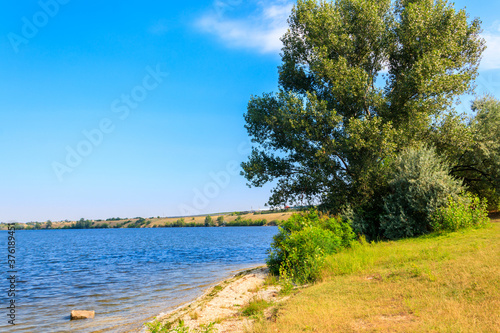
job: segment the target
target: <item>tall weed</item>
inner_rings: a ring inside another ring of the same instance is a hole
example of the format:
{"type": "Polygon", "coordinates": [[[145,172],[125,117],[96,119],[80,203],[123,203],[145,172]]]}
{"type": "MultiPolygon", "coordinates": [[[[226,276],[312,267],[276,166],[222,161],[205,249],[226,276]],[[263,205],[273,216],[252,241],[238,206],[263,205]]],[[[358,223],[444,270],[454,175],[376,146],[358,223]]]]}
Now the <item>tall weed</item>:
{"type": "Polygon", "coordinates": [[[481,200],[477,197],[469,193],[466,193],[455,199],[453,197],[449,197],[447,206],[439,208],[432,216],[431,223],[432,228],[437,231],[454,231],[465,228],[486,226],[489,222],[486,200],[481,200]]]}

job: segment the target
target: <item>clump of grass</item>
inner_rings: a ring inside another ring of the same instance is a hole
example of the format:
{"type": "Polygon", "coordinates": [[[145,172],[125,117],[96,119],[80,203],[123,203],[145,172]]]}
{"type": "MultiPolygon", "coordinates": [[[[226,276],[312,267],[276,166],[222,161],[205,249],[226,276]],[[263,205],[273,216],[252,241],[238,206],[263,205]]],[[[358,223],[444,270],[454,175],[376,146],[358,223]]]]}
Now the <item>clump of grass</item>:
{"type": "Polygon", "coordinates": [[[258,286],[256,286],[253,288],[248,289],[248,292],[253,293],[254,293],[258,292],[261,288],[258,286]]]}
{"type": "Polygon", "coordinates": [[[196,320],[200,317],[199,316],[198,312],[194,311],[189,314],[189,315],[192,320],[196,320]]]}
{"type": "Polygon", "coordinates": [[[199,326],[199,329],[191,329],[187,326],[183,320],[179,320],[177,326],[173,327],[173,323],[169,322],[162,323],[160,320],[154,320],[156,321],[144,324],[150,333],[216,333],[218,329],[214,328],[215,322],[204,324],[199,326]]]}
{"type": "Polygon", "coordinates": [[[263,285],[266,286],[273,286],[278,285],[279,281],[277,276],[272,274],[268,274],[265,279],[263,285]]]}
{"type": "Polygon", "coordinates": [[[212,322],[204,325],[200,325],[200,329],[197,331],[200,333],[213,333],[217,332],[217,329],[214,327],[215,323],[216,322],[212,322]]]}
{"type": "Polygon", "coordinates": [[[144,324],[150,333],[168,333],[171,331],[172,323],[168,322],[164,323],[158,320],[154,320],[154,321],[144,324]]]}
{"type": "Polygon", "coordinates": [[[219,285],[215,285],[217,286],[214,286],[212,290],[209,294],[209,296],[214,296],[218,294],[222,289],[223,291],[223,287],[219,285]]]}
{"type": "Polygon", "coordinates": [[[256,316],[263,315],[263,311],[267,308],[272,305],[271,303],[259,298],[251,300],[242,310],[241,313],[244,316],[256,316]]]}

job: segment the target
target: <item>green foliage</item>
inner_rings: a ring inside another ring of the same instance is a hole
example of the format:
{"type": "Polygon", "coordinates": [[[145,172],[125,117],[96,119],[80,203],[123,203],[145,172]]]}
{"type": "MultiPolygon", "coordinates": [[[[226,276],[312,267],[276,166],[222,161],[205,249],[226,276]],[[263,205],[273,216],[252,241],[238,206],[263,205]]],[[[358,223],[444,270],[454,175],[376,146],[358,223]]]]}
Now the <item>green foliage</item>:
{"type": "Polygon", "coordinates": [[[447,206],[442,207],[435,211],[432,217],[431,224],[432,228],[437,231],[454,231],[465,228],[476,227],[483,227],[489,224],[489,221],[487,209],[487,203],[485,200],[481,200],[476,196],[475,196],[468,193],[457,197],[449,197],[447,206]]]}
{"type": "Polygon", "coordinates": [[[168,322],[166,323],[162,323],[162,322],[158,320],[154,320],[154,321],[144,324],[150,333],[167,333],[171,332],[172,323],[168,322]]]}
{"type": "Polygon", "coordinates": [[[321,216],[315,211],[311,211],[307,213],[295,214],[282,224],[277,235],[273,239],[267,261],[271,274],[279,275],[283,278],[289,277],[292,280],[301,283],[311,282],[318,279],[325,255],[334,253],[345,247],[349,247],[355,236],[349,224],[340,218],[321,216]]]}
{"type": "Polygon", "coordinates": [[[185,218],[181,218],[175,221],[175,222],[170,225],[173,227],[186,227],[186,223],[184,219],[185,218]]]}
{"type": "Polygon", "coordinates": [[[471,121],[471,126],[474,137],[471,145],[468,150],[463,152],[464,156],[456,164],[453,171],[457,176],[464,179],[469,190],[479,196],[487,199],[492,209],[498,209],[500,206],[500,142],[499,138],[500,134],[500,101],[496,100],[489,96],[477,100],[473,103],[472,110],[476,112],[476,116],[471,121]]]}
{"type": "Polygon", "coordinates": [[[185,326],[185,324],[183,320],[180,320],[178,326],[175,327],[170,330],[170,332],[175,333],[190,333],[189,327],[185,326]]]}
{"type": "Polygon", "coordinates": [[[107,221],[119,221],[124,219],[117,217],[113,217],[115,218],[109,218],[105,220],[107,221]]]}
{"type": "Polygon", "coordinates": [[[204,324],[200,325],[200,329],[197,331],[200,333],[216,333],[217,331],[217,329],[213,326],[215,326],[215,322],[211,322],[207,324],[204,324]]]}
{"type": "Polygon", "coordinates": [[[449,175],[450,168],[442,159],[437,156],[434,149],[423,147],[405,149],[394,161],[389,184],[391,194],[387,195],[384,199],[384,212],[381,216],[381,234],[390,239],[394,239],[417,236],[431,231],[431,218],[435,211],[441,207],[446,206],[449,196],[456,197],[463,189],[460,182],[449,175]]]}
{"type": "Polygon", "coordinates": [[[150,224],[151,222],[143,218],[139,218],[134,222],[132,223],[130,220],[126,222],[125,223],[125,224],[120,224],[120,227],[125,225],[126,223],[127,224],[127,228],[140,228],[148,225],[148,221],[150,224]]]}
{"type": "Polygon", "coordinates": [[[131,220],[127,220],[127,221],[121,223],[117,223],[114,227],[115,228],[121,228],[128,224],[129,223],[133,222],[131,220]]]}
{"type": "Polygon", "coordinates": [[[262,299],[253,299],[244,307],[243,308],[241,312],[243,316],[256,316],[263,315],[263,311],[271,305],[272,304],[262,299]]]}
{"type": "Polygon", "coordinates": [[[213,287],[211,293],[210,291],[209,296],[213,296],[212,297],[216,295],[222,290],[223,290],[223,287],[219,285],[217,285],[213,287]]]}
{"type": "Polygon", "coordinates": [[[215,226],[215,224],[213,220],[210,215],[207,215],[205,218],[205,219],[204,223],[205,227],[211,227],[215,226]]]}
{"type": "Polygon", "coordinates": [[[80,220],[73,224],[71,226],[72,229],[88,229],[92,228],[92,223],[90,220],[86,220],[83,218],[80,219],[80,220]]]}
{"type": "MultiPolygon", "coordinates": [[[[485,153],[498,150],[493,142],[499,133],[496,126],[484,132],[475,123],[485,123],[479,112],[473,123],[463,124],[451,116],[454,103],[460,95],[471,92],[485,42],[480,36],[480,23],[479,19],[469,20],[465,10],[456,10],[453,4],[440,0],[391,1],[349,0],[327,1],[299,0],[289,19],[289,28],[283,39],[282,64],[279,69],[279,92],[251,97],[245,116],[246,128],[255,144],[247,161],[242,164],[243,174],[251,186],[260,186],[273,181],[276,185],[268,202],[272,206],[291,204],[320,204],[320,209],[337,213],[350,204],[347,210],[371,237],[380,237],[380,214],[405,219],[398,205],[381,205],[380,198],[387,197],[398,185],[390,182],[393,174],[392,162],[404,148],[425,144],[435,146],[438,154],[451,163],[451,173],[457,178],[479,184],[487,189],[481,191],[498,197],[499,189],[492,193],[492,177],[500,168],[493,156],[485,153]],[[464,142],[463,147],[467,154],[455,155],[451,147],[454,142],[464,142]],[[474,181],[481,172],[490,175],[479,182],[474,181]],[[484,149],[474,144],[487,143],[484,149]],[[477,171],[469,171],[471,164],[477,171]],[[472,146],[465,142],[469,138],[472,146]]],[[[392,237],[422,233],[422,228],[407,231],[393,228],[387,217],[383,222],[388,235],[392,237]]],[[[482,108],[489,110],[487,121],[491,123],[494,106],[490,103],[482,108]]]]}
{"type": "Polygon", "coordinates": [[[438,119],[434,128],[430,133],[430,140],[437,149],[438,154],[445,156],[452,167],[450,172],[454,177],[462,179],[469,192],[488,200],[489,209],[498,209],[500,202],[500,142],[497,138],[500,132],[500,102],[489,96],[486,96],[475,101],[472,105],[473,116],[461,115],[450,113],[438,119]]]}
{"type": "Polygon", "coordinates": [[[23,230],[25,229],[25,225],[19,223],[15,223],[15,229],[18,230],[23,230]]]}
{"type": "Polygon", "coordinates": [[[266,224],[269,226],[276,226],[280,224],[280,221],[278,220],[272,220],[266,224]]]}
{"type": "Polygon", "coordinates": [[[281,287],[280,292],[281,295],[289,295],[293,289],[294,286],[293,281],[293,274],[291,277],[286,267],[286,264],[282,264],[279,268],[279,274],[280,280],[279,278],[279,283],[281,287]]]}
{"type": "Polygon", "coordinates": [[[221,215],[217,217],[217,225],[220,226],[221,226],[225,224],[224,219],[224,217],[225,216],[221,215]]]}
{"type": "Polygon", "coordinates": [[[226,222],[225,226],[231,227],[238,226],[263,226],[267,224],[267,220],[265,219],[258,219],[254,220],[248,219],[244,219],[240,216],[238,216],[234,221],[230,222],[226,222]]]}
{"type": "Polygon", "coordinates": [[[214,326],[216,324],[213,322],[206,324],[202,324],[199,329],[189,329],[185,324],[184,320],[179,320],[177,326],[170,322],[163,323],[158,320],[152,321],[154,322],[145,323],[146,327],[150,333],[216,333],[217,331],[214,326]]]}

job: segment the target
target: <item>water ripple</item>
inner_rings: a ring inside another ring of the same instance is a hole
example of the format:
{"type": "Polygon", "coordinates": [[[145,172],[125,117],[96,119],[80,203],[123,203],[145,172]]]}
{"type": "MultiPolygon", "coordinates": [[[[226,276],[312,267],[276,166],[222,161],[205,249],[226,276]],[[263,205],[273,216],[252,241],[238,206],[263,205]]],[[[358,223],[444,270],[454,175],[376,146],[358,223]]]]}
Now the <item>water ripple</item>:
{"type": "MultiPolygon", "coordinates": [[[[79,230],[16,231],[17,242],[16,263],[18,271],[16,302],[16,326],[6,326],[6,320],[0,321],[0,331],[19,332],[121,332],[138,327],[146,320],[200,294],[203,288],[227,276],[231,271],[263,263],[273,235],[278,231],[276,227],[235,227],[230,228],[119,229],[79,230]],[[91,309],[96,311],[96,319],[84,321],[69,321],[68,314],[74,309],[91,309]]],[[[0,232],[0,248],[6,248],[7,232],[0,232]]],[[[6,279],[1,279],[0,286],[2,290],[8,289],[6,279]]],[[[1,304],[6,304],[6,293],[0,296],[1,304]]]]}

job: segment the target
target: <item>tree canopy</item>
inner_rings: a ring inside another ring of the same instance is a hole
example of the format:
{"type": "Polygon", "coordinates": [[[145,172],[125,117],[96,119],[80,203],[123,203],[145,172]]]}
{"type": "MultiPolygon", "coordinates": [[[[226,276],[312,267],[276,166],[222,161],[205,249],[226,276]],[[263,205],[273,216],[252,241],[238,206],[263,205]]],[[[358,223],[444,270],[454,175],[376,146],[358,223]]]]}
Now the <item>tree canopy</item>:
{"type": "Polygon", "coordinates": [[[287,33],[283,36],[282,63],[279,69],[279,91],[251,97],[245,117],[247,130],[254,144],[251,155],[241,166],[250,186],[260,186],[269,182],[276,183],[269,201],[270,206],[299,203],[315,204],[333,212],[340,212],[348,203],[370,214],[381,215],[383,207],[377,202],[390,193],[389,179],[393,162],[404,148],[430,145],[451,164],[450,174],[463,180],[469,189],[485,196],[498,197],[500,156],[498,137],[500,128],[499,103],[490,97],[477,101],[472,108],[478,114],[470,120],[454,113],[454,106],[461,95],[472,92],[485,42],[480,36],[481,29],[479,19],[470,20],[465,10],[456,10],[451,3],[441,0],[346,0],[328,1],[300,0],[292,10],[287,33]]]}

